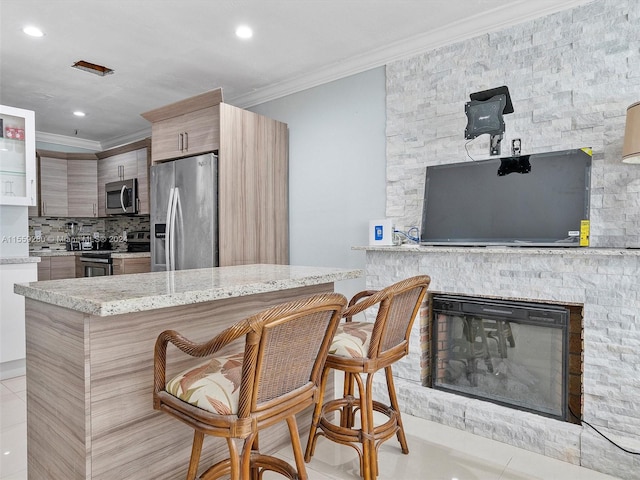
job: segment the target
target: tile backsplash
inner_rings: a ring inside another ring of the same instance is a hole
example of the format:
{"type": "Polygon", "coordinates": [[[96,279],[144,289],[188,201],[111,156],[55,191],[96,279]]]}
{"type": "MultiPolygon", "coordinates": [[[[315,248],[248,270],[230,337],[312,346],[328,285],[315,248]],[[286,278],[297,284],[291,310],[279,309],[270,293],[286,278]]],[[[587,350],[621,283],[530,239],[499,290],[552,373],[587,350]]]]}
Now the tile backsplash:
{"type": "Polygon", "coordinates": [[[123,251],[127,249],[127,245],[123,238],[123,231],[149,231],[150,227],[149,216],[142,216],[128,217],[124,216],[109,218],[72,218],[50,217],[29,217],[30,251],[36,251],[45,249],[54,250],[66,250],[65,244],[68,234],[66,224],[70,222],[76,222],[81,227],[79,236],[86,236],[93,237],[93,233],[98,233],[101,239],[107,238],[111,241],[113,249],[123,251]],[[41,235],[35,235],[37,230],[41,235]]]}

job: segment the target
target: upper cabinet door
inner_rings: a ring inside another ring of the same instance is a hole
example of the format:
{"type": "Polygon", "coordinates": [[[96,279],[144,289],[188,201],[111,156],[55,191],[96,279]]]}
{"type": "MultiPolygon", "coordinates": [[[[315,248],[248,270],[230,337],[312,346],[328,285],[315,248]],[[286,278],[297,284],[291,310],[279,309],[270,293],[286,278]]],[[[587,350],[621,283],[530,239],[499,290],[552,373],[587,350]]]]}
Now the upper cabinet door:
{"type": "Polygon", "coordinates": [[[97,217],[98,213],[97,184],[97,160],[67,160],[68,209],[68,215],[72,217],[97,217]]]}
{"type": "Polygon", "coordinates": [[[220,143],[220,105],[223,100],[222,95],[222,89],[218,88],[190,98],[140,114],[152,124],[151,163],[197,155],[218,150],[220,143]]]}
{"type": "Polygon", "coordinates": [[[33,206],[37,204],[36,166],[34,112],[26,110],[0,105],[0,205],[18,205],[33,206]]]}
{"type": "Polygon", "coordinates": [[[152,126],[152,161],[154,162],[211,152],[219,148],[219,135],[220,123],[219,106],[217,105],[156,122],[152,126]]]}
{"type": "Polygon", "coordinates": [[[64,217],[68,216],[68,196],[67,173],[67,160],[63,158],[56,158],[41,156],[39,161],[40,171],[40,191],[41,195],[40,206],[40,216],[60,216],[64,217]]]}

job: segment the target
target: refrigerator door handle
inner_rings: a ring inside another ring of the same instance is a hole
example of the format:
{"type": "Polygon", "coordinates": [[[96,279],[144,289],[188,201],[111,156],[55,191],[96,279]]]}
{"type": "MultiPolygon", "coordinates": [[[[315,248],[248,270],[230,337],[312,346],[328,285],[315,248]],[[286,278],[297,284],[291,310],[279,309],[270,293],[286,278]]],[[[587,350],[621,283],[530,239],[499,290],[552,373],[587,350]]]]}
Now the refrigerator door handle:
{"type": "Polygon", "coordinates": [[[174,192],[174,188],[171,188],[170,190],[166,216],[165,223],[167,226],[165,233],[165,262],[166,270],[168,271],[172,270],[171,265],[171,258],[170,254],[171,242],[171,238],[172,212],[174,192]]]}
{"type": "Polygon", "coordinates": [[[174,187],[173,199],[171,216],[170,233],[170,239],[171,237],[170,246],[170,254],[171,270],[176,270],[175,259],[175,246],[176,242],[175,235],[176,212],[179,195],[179,191],[178,187],[174,187]]]}
{"type": "Polygon", "coordinates": [[[172,229],[172,252],[171,250],[172,258],[172,265],[174,270],[177,270],[179,267],[176,262],[176,256],[175,252],[176,248],[176,245],[180,246],[180,236],[183,232],[181,224],[176,225],[179,220],[179,213],[181,216],[181,211],[180,192],[179,187],[175,187],[174,200],[173,216],[172,229]]]}

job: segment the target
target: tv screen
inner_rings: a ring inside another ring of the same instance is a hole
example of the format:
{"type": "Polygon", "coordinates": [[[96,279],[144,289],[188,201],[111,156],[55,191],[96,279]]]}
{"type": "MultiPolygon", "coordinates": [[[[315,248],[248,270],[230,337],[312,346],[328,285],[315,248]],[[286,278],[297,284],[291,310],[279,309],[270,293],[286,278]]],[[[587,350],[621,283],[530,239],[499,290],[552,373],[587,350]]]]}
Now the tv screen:
{"type": "Polygon", "coordinates": [[[423,245],[500,245],[572,247],[580,245],[581,220],[589,220],[590,176],[591,158],[590,149],[575,149],[563,151],[432,166],[427,166],[420,240],[423,245]]]}

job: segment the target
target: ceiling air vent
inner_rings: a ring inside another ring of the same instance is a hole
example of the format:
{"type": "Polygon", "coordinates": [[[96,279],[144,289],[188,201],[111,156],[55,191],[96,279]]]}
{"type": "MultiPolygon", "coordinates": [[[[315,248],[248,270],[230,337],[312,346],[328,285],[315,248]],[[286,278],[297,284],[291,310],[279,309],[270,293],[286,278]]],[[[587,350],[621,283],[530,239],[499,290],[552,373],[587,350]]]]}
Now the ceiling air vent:
{"type": "Polygon", "coordinates": [[[82,60],[73,63],[72,67],[81,70],[94,74],[101,76],[105,76],[114,73],[114,70],[104,66],[95,64],[82,60]]]}

